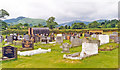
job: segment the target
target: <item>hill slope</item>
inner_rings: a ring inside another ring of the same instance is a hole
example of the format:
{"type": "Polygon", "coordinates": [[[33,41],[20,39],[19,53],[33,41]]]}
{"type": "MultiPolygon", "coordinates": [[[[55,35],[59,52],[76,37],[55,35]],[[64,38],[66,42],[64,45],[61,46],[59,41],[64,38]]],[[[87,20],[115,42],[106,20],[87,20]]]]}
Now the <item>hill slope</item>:
{"type": "Polygon", "coordinates": [[[38,25],[39,23],[43,25],[46,25],[46,20],[42,19],[35,19],[23,17],[18,17],[16,18],[4,20],[4,22],[9,23],[13,25],[20,23],[24,24],[25,23],[31,24],[34,25],[38,25]]]}

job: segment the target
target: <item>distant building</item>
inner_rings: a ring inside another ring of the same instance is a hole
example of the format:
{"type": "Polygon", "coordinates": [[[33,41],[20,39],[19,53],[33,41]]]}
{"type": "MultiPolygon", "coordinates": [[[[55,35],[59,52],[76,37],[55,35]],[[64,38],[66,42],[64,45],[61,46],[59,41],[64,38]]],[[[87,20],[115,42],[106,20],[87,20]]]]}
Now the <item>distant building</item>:
{"type": "Polygon", "coordinates": [[[38,34],[49,34],[50,33],[49,28],[45,27],[46,28],[28,28],[28,33],[29,35],[38,34]]]}

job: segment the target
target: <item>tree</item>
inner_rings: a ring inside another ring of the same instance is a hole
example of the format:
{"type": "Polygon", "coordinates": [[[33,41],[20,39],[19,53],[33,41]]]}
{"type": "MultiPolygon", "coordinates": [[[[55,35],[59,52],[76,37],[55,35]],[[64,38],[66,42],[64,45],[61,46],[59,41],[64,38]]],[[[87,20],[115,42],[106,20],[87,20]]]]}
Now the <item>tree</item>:
{"type": "Polygon", "coordinates": [[[59,29],[64,29],[64,26],[60,26],[59,29]]]}
{"type": "Polygon", "coordinates": [[[88,25],[89,28],[97,28],[99,25],[100,24],[96,21],[93,22],[89,24],[88,25]]]}
{"type": "Polygon", "coordinates": [[[86,28],[86,25],[83,23],[75,23],[73,24],[72,25],[72,29],[82,29],[86,28]]]}
{"type": "Polygon", "coordinates": [[[67,29],[67,25],[65,25],[65,29],[67,29]]]}
{"type": "Polygon", "coordinates": [[[2,24],[2,28],[0,25],[0,28],[1,28],[5,30],[6,30],[7,26],[8,27],[6,22],[5,22],[1,20],[0,19],[0,24],[1,26],[2,24]]]}
{"type": "Polygon", "coordinates": [[[56,21],[55,23],[55,17],[50,17],[46,22],[47,24],[47,28],[48,26],[51,30],[52,29],[56,27],[56,25],[58,25],[56,21]]]}
{"type": "Polygon", "coordinates": [[[38,27],[42,27],[42,23],[41,25],[39,22],[38,27]]]}
{"type": "Polygon", "coordinates": [[[0,18],[5,18],[5,16],[9,16],[9,14],[6,10],[2,9],[0,11],[0,18]]]}
{"type": "Polygon", "coordinates": [[[68,26],[68,29],[70,29],[70,26],[68,26]]]}
{"type": "Polygon", "coordinates": [[[27,23],[25,23],[24,26],[28,27],[30,25],[27,23]]]}

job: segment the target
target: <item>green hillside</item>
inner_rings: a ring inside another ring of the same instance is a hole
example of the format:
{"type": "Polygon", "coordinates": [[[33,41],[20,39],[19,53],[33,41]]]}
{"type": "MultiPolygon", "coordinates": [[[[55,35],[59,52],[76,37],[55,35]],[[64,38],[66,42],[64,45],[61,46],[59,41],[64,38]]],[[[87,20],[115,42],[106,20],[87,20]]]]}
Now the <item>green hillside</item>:
{"type": "Polygon", "coordinates": [[[16,17],[18,18],[8,19],[3,21],[11,25],[15,25],[19,23],[23,23],[22,24],[26,23],[34,25],[43,24],[41,25],[46,25],[46,20],[42,19],[36,19],[24,17],[16,17]]]}
{"type": "Polygon", "coordinates": [[[42,19],[34,19],[28,18],[24,18],[14,23],[22,23],[22,24],[26,23],[34,25],[43,24],[41,25],[46,25],[46,20],[42,19]]]}

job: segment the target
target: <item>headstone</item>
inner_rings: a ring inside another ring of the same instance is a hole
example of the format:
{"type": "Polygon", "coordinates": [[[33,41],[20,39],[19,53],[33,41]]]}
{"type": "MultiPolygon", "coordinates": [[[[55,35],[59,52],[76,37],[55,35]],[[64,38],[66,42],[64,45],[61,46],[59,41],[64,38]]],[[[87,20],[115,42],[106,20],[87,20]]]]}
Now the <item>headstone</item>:
{"type": "Polygon", "coordinates": [[[22,38],[23,40],[22,35],[18,35],[18,40],[22,40],[22,38]]]}
{"type": "Polygon", "coordinates": [[[40,42],[39,37],[37,36],[32,37],[34,38],[34,43],[40,42]]]}
{"type": "Polygon", "coordinates": [[[60,47],[64,50],[60,53],[71,53],[69,51],[70,45],[67,43],[65,43],[60,47]]]}
{"type": "Polygon", "coordinates": [[[61,36],[56,36],[56,43],[63,43],[63,37],[61,36]]]}
{"type": "Polygon", "coordinates": [[[100,45],[102,45],[108,43],[109,43],[109,35],[97,35],[97,39],[100,40],[100,45]]]}
{"type": "Polygon", "coordinates": [[[22,45],[22,41],[14,41],[14,45],[22,45]]]}
{"type": "Polygon", "coordinates": [[[80,54],[80,58],[84,58],[92,55],[98,54],[98,45],[95,43],[88,43],[84,42],[83,44],[82,42],[82,52],[80,54]]]}
{"type": "Polygon", "coordinates": [[[2,35],[0,37],[0,41],[1,43],[4,39],[2,35]]]}
{"type": "Polygon", "coordinates": [[[55,40],[55,37],[53,32],[50,36],[50,38],[52,41],[55,40]]]}
{"type": "Polygon", "coordinates": [[[17,36],[15,35],[13,35],[13,40],[18,40],[17,36]]]}
{"type": "Polygon", "coordinates": [[[100,44],[100,40],[90,40],[86,43],[96,43],[98,46],[99,48],[100,44]]]}
{"type": "Polygon", "coordinates": [[[7,38],[7,42],[9,42],[13,43],[13,36],[8,36],[7,38]]]}
{"type": "Polygon", "coordinates": [[[30,48],[34,49],[34,44],[32,40],[27,41],[29,40],[23,40],[22,44],[22,48],[30,48]]]}
{"type": "Polygon", "coordinates": [[[77,38],[73,38],[71,42],[72,47],[74,47],[82,45],[82,39],[77,38]]]}
{"type": "Polygon", "coordinates": [[[85,32],[84,37],[90,37],[90,34],[86,33],[85,32]]]}
{"type": "Polygon", "coordinates": [[[10,46],[4,46],[6,47],[2,47],[2,58],[3,60],[13,58],[13,59],[17,59],[17,48],[10,46]]]}
{"type": "Polygon", "coordinates": [[[30,40],[30,39],[29,35],[24,35],[23,38],[25,40],[30,40]]]}
{"type": "Polygon", "coordinates": [[[40,40],[41,43],[43,44],[47,44],[47,37],[43,36],[42,36],[40,40]]]}
{"type": "Polygon", "coordinates": [[[96,34],[92,34],[91,37],[96,38],[96,34]]]}

